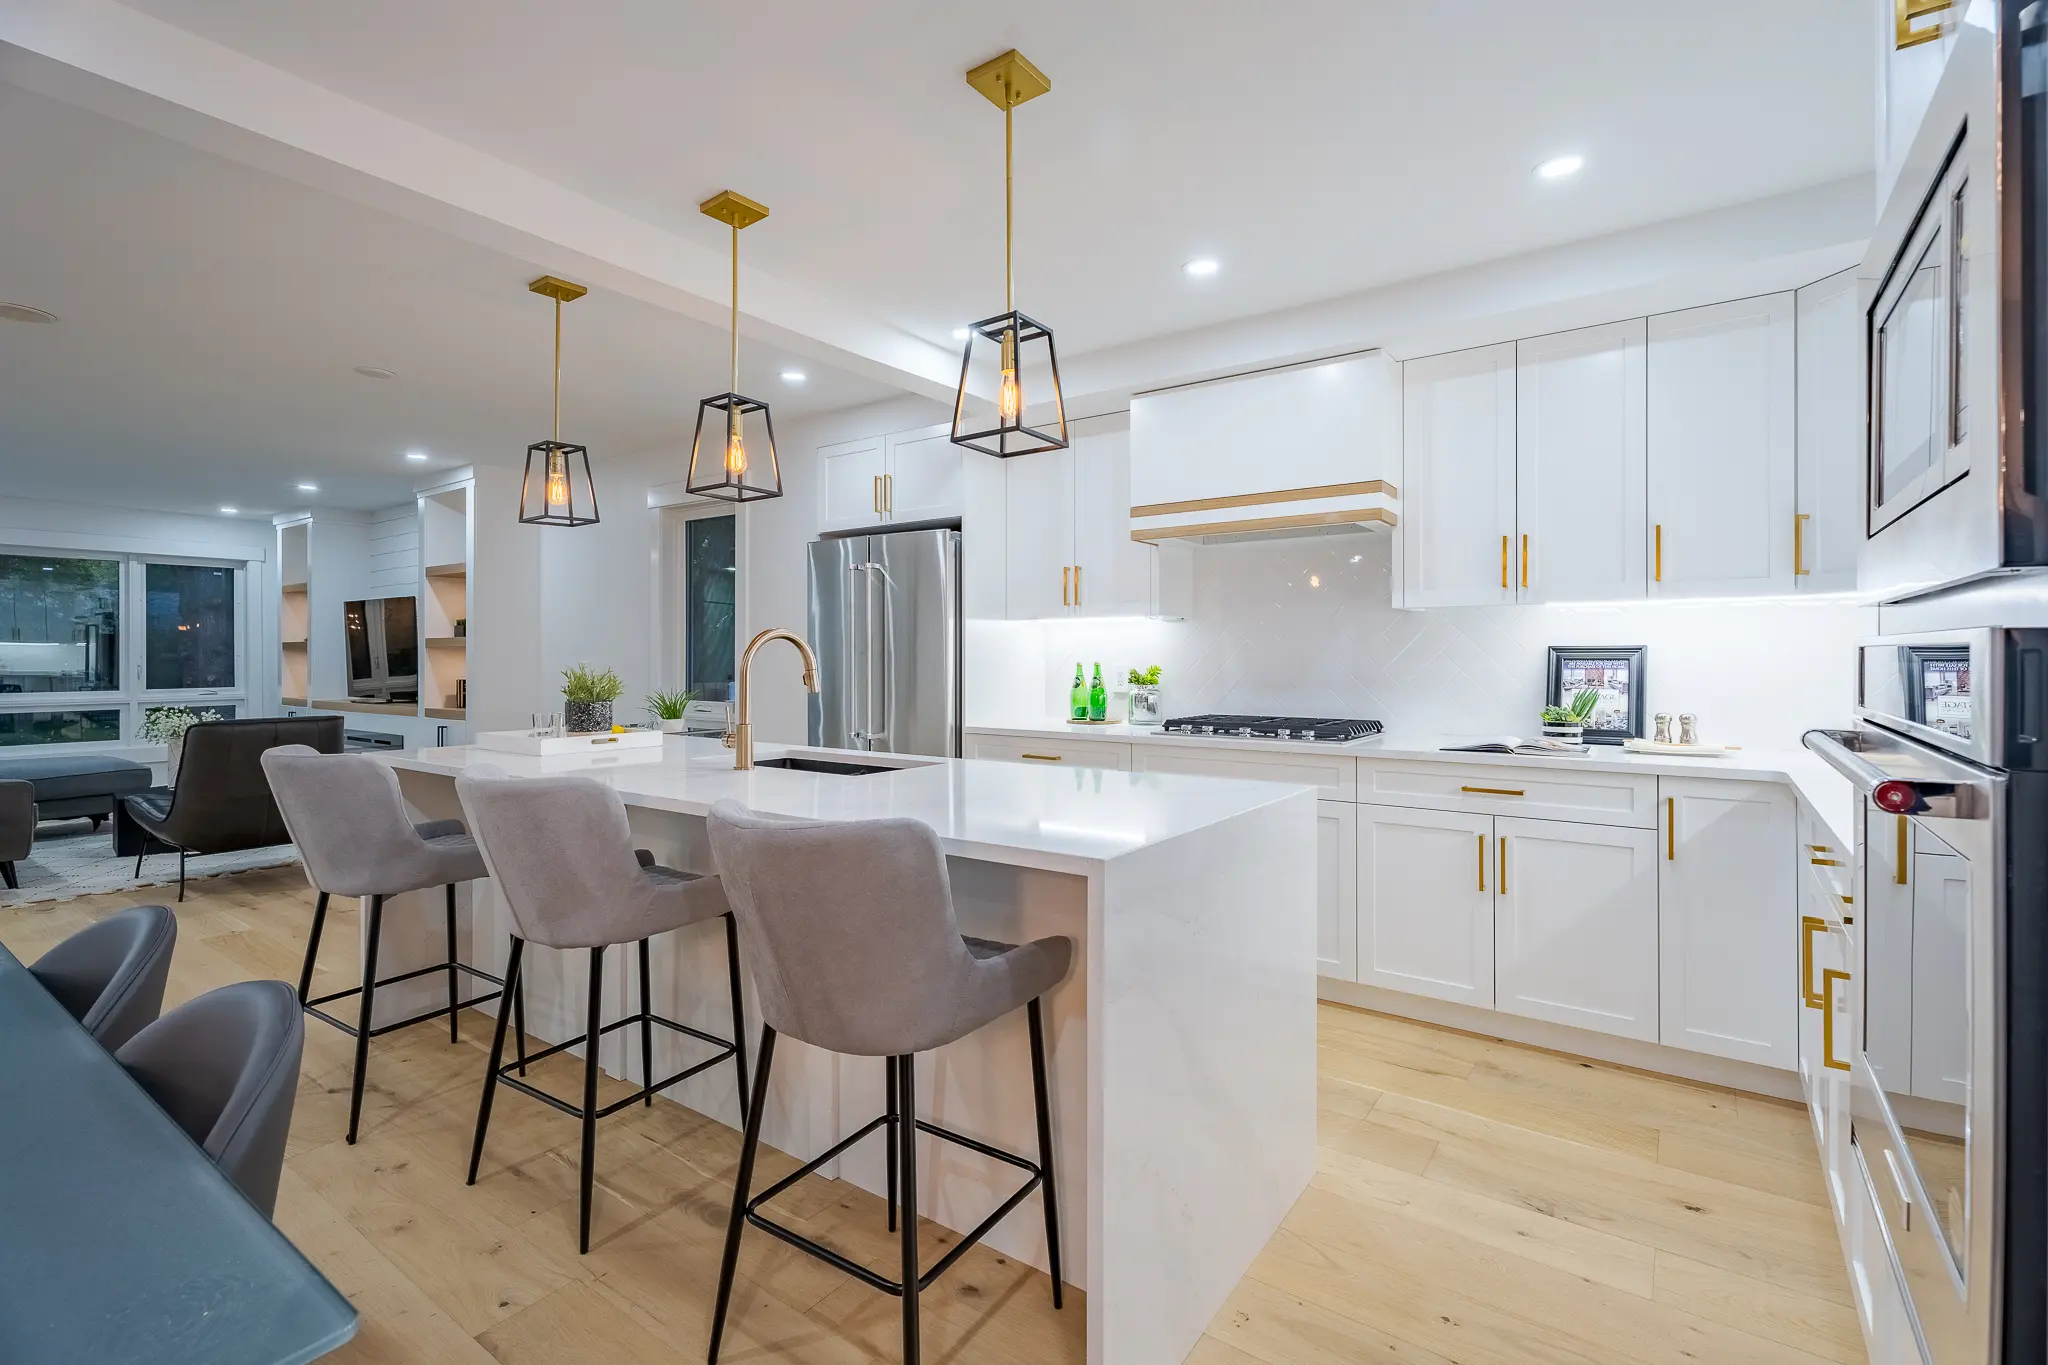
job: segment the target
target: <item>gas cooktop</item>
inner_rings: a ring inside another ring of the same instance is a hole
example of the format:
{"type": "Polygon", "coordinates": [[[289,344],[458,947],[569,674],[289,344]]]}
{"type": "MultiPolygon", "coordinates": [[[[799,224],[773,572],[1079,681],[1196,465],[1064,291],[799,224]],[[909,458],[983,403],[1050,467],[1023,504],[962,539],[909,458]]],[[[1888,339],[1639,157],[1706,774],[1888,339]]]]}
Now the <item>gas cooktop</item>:
{"type": "Polygon", "coordinates": [[[1382,724],[1374,720],[1220,714],[1204,714],[1165,720],[1162,729],[1168,733],[1191,735],[1280,739],[1341,743],[1362,739],[1381,733],[1382,724]]]}

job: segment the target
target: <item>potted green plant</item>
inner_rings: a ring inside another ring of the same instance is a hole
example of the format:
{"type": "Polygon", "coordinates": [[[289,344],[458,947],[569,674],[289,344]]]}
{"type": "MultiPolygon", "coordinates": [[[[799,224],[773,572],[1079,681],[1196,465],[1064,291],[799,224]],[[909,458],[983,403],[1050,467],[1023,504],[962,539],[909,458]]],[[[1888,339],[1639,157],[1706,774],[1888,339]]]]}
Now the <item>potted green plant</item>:
{"type": "Polygon", "coordinates": [[[182,755],[182,748],[186,732],[194,724],[223,719],[217,711],[194,712],[191,708],[176,706],[159,706],[146,709],[140,733],[145,742],[164,744],[167,754],[167,781],[174,786],[182,755]]]}
{"type": "Polygon", "coordinates": [[[1160,694],[1161,667],[1156,664],[1142,670],[1133,668],[1128,671],[1129,697],[1127,710],[1129,723],[1136,725],[1156,725],[1162,723],[1163,715],[1160,694]]]}
{"type": "Polygon", "coordinates": [[[1542,736],[1546,739],[1572,744],[1584,744],[1584,727],[1590,722],[1599,699],[1599,691],[1587,687],[1575,693],[1568,706],[1545,706],[1540,714],[1542,725],[1542,736]]]}
{"type": "Polygon", "coordinates": [[[646,708],[664,733],[683,733],[685,726],[684,718],[687,704],[697,698],[697,691],[689,689],[668,689],[654,691],[646,698],[646,708]]]}
{"type": "Polygon", "coordinates": [[[623,692],[623,683],[613,669],[598,670],[579,662],[563,672],[564,719],[566,731],[573,734],[609,732],[613,724],[612,704],[623,692]]]}

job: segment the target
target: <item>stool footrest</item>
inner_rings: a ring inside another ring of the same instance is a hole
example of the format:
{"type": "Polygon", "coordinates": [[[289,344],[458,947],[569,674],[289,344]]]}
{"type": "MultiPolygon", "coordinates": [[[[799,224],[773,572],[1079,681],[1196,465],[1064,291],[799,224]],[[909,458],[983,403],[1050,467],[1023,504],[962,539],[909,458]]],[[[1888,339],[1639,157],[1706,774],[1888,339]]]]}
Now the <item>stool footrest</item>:
{"type": "MultiPolygon", "coordinates": [[[[831,1249],[773,1221],[759,1212],[761,1206],[877,1130],[887,1126],[893,1141],[895,1122],[906,1121],[883,1114],[746,1202],[744,1213],[747,1222],[792,1246],[813,1255],[874,1288],[898,1298],[904,1294],[903,1283],[886,1278],[831,1249]]],[[[1043,1171],[1039,1164],[925,1120],[911,1120],[917,1129],[1027,1172],[1028,1180],[916,1280],[921,1293],[1043,1183],[1043,1171]]]]}
{"type": "MultiPolygon", "coordinates": [[[[502,997],[503,978],[456,960],[435,964],[374,981],[378,989],[453,969],[474,978],[497,986],[502,989],[438,1007],[402,1020],[375,1027],[369,1033],[374,1037],[432,1019],[438,1018],[502,997]]],[[[300,1002],[303,1012],[332,1026],[351,1037],[358,1036],[358,1026],[333,1016],[319,1007],[336,1001],[361,996],[363,989],[361,985],[300,1002]]]]}
{"type": "MultiPolygon", "coordinates": [[[[643,1011],[603,1025],[599,1030],[599,1037],[625,1027],[646,1021],[714,1045],[719,1050],[711,1056],[659,1081],[639,1087],[627,1096],[597,1110],[596,1117],[606,1117],[736,1055],[737,1048],[728,1041],[676,1021],[643,1011]]],[[[583,1112],[580,1105],[561,1099],[514,1075],[514,1071],[541,1061],[587,1041],[585,1035],[579,1035],[526,1056],[524,1063],[517,1061],[502,1063],[497,1072],[498,1081],[567,1115],[580,1118],[583,1112]]]]}

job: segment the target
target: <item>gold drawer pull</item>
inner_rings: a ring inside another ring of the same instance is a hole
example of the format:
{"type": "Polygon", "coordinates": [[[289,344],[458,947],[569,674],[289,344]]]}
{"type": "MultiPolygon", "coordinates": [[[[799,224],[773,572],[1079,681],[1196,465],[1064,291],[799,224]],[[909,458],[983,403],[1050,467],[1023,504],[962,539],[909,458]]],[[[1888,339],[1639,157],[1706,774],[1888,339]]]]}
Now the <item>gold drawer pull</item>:
{"type": "Polygon", "coordinates": [[[1063,756],[1042,754],[1025,752],[1020,755],[1022,759],[1035,761],[1052,762],[1058,762],[1063,761],[1063,756]]]}
{"type": "Polygon", "coordinates": [[[1675,798],[1667,796],[1666,828],[1667,840],[1667,861],[1675,861],[1675,798]]]}
{"type": "Polygon", "coordinates": [[[1850,1061],[1837,1061],[1834,1054],[1834,991],[1837,982],[1846,982],[1851,978],[1848,972],[1825,968],[1822,973],[1823,1047],[1823,1063],[1826,1068],[1847,1071],[1852,1069],[1850,1061]]]}
{"type": "Polygon", "coordinates": [[[1486,838],[1485,834],[1478,834],[1477,839],[1478,881],[1478,890],[1482,892],[1486,891],[1486,838]]]}
{"type": "Polygon", "coordinates": [[[1842,861],[1829,858],[1814,857],[1809,860],[1811,865],[1820,866],[1838,867],[1843,865],[1842,861]]]}
{"type": "Polygon", "coordinates": [[[1906,885],[1909,879],[1909,862],[1910,858],[1908,817],[1904,815],[1897,815],[1897,851],[1895,867],[1895,884],[1906,885]]]}
{"type": "Polygon", "coordinates": [[[1819,854],[1826,854],[1832,851],[1831,846],[1809,844],[1807,847],[1812,853],[1819,854]]]}
{"type": "Polygon", "coordinates": [[[1813,977],[1813,935],[1817,932],[1826,932],[1829,927],[1824,919],[1817,916],[1801,916],[1801,972],[1800,995],[1805,1007],[1816,1009],[1823,1008],[1823,998],[1811,985],[1813,977]]]}
{"type": "Polygon", "coordinates": [[[1811,514],[1795,514],[1794,572],[1795,576],[1805,576],[1811,573],[1804,563],[1804,537],[1805,523],[1810,519],[1811,514]]]}
{"type": "Polygon", "coordinates": [[[1505,590],[1510,587],[1510,572],[1509,568],[1510,550],[1510,537],[1504,534],[1501,539],[1501,587],[1505,590]]]}
{"type": "Polygon", "coordinates": [[[1525,795],[1524,791],[1515,789],[1505,789],[1465,785],[1460,788],[1462,793],[1520,797],[1525,795]]]}
{"type": "Polygon", "coordinates": [[[1497,880],[1499,894],[1504,896],[1508,893],[1507,876],[1508,861],[1506,854],[1506,841],[1505,836],[1500,836],[1499,841],[1498,869],[1497,880]]]}

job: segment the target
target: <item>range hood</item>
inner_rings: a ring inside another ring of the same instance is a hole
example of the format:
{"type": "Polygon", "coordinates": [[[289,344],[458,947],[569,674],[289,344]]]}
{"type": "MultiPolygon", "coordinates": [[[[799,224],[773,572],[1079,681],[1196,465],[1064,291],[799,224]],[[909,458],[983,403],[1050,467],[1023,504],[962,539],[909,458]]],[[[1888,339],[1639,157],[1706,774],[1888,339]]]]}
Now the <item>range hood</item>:
{"type": "Polygon", "coordinates": [[[1400,366],[1376,350],[1137,395],[1131,406],[1131,537],[1142,542],[1181,540],[1206,542],[1392,530],[1399,522],[1400,366]]]}

